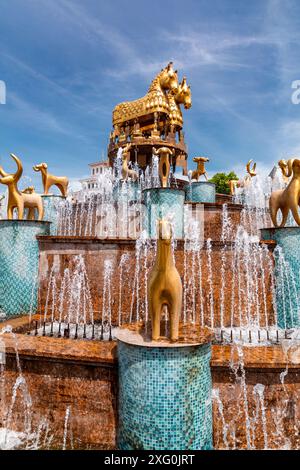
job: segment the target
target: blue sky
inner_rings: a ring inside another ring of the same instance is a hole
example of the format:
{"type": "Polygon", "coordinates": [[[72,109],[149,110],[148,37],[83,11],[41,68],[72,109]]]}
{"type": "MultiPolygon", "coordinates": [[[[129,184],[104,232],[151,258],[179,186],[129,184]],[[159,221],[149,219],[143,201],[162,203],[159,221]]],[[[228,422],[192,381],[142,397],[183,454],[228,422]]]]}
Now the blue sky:
{"type": "Polygon", "coordinates": [[[261,171],[271,170],[274,163],[280,158],[300,154],[300,105],[291,104],[292,81],[300,79],[300,2],[296,0],[259,0],[255,1],[229,0],[167,0],[161,1],[125,0],[0,0],[0,79],[5,81],[7,88],[7,103],[0,106],[0,162],[8,172],[15,167],[8,154],[12,151],[23,158],[25,175],[38,187],[38,180],[31,169],[33,164],[46,161],[54,174],[68,174],[72,180],[89,174],[88,163],[97,161],[106,150],[113,108],[118,102],[143,96],[156,73],[172,59],[180,77],[186,75],[192,90],[193,107],[184,113],[184,127],[190,157],[201,154],[211,157],[210,172],[235,169],[242,177],[245,162],[252,158],[256,160],[261,171]]]}

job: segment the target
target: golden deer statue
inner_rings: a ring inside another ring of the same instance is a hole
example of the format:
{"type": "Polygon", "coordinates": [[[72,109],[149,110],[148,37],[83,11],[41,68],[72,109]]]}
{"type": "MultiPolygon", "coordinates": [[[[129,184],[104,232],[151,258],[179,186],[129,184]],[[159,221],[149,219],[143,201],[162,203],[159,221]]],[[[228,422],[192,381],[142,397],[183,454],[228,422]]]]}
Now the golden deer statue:
{"type": "Polygon", "coordinates": [[[272,193],[269,201],[270,213],[272,221],[275,227],[284,227],[286,223],[290,209],[297,224],[300,225],[300,218],[298,210],[300,199],[300,159],[289,159],[287,163],[287,167],[286,176],[288,177],[292,176],[292,178],[288,185],[285,189],[275,191],[272,193]],[[282,220],[280,226],[277,222],[277,216],[279,209],[282,214],[282,220]]]}
{"type": "Polygon", "coordinates": [[[158,237],[156,259],[153,267],[148,279],[148,304],[149,312],[152,323],[152,339],[155,341],[160,338],[160,326],[161,316],[164,308],[168,308],[170,327],[170,338],[172,342],[178,340],[179,332],[179,321],[182,305],[182,282],[179,274],[175,266],[171,243],[172,239],[172,233],[171,224],[165,220],[158,220],[158,237]]]}
{"type": "Polygon", "coordinates": [[[122,154],[122,165],[121,174],[123,181],[127,181],[130,177],[133,182],[137,181],[138,177],[138,173],[134,170],[129,169],[128,166],[129,155],[129,151],[131,147],[131,144],[127,144],[125,148],[123,149],[122,154]]]}
{"type": "Polygon", "coordinates": [[[168,182],[170,171],[170,164],[169,157],[175,155],[174,151],[167,147],[162,147],[157,150],[153,147],[152,151],[154,156],[155,155],[159,156],[159,165],[158,170],[161,183],[161,187],[166,188],[168,184],[168,182]]]}
{"type": "Polygon", "coordinates": [[[195,157],[193,158],[193,162],[197,163],[197,169],[192,172],[191,180],[192,179],[196,179],[194,180],[199,181],[200,178],[203,174],[207,182],[208,179],[207,174],[205,167],[205,163],[208,162],[209,162],[209,158],[198,156],[200,157],[195,157]]]}
{"type": "Polygon", "coordinates": [[[34,220],[35,216],[35,208],[38,212],[38,220],[42,220],[44,215],[43,202],[41,196],[35,193],[31,189],[29,192],[28,188],[21,193],[18,189],[17,184],[21,177],[23,172],[23,168],[20,159],[12,153],[11,156],[15,161],[17,165],[17,171],[13,174],[9,174],[4,171],[2,167],[0,167],[0,174],[3,178],[0,178],[0,183],[4,184],[8,186],[8,196],[7,217],[9,220],[13,219],[13,212],[16,208],[18,212],[18,219],[23,219],[24,209],[28,209],[28,214],[27,218],[30,220],[34,220]]]}
{"type": "Polygon", "coordinates": [[[48,194],[50,187],[54,185],[57,186],[61,193],[63,197],[67,197],[67,191],[69,182],[68,178],[64,176],[60,177],[55,176],[48,173],[48,165],[45,163],[40,163],[40,164],[33,166],[34,171],[38,172],[40,171],[42,175],[42,181],[44,189],[44,195],[48,195],[48,194]]]}

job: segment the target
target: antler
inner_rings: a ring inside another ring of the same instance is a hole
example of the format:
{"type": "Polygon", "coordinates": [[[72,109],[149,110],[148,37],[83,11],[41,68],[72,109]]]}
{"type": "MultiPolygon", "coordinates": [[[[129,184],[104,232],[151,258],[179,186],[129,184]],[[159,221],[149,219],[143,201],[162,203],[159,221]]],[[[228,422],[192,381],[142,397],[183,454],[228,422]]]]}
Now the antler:
{"type": "Polygon", "coordinates": [[[11,153],[11,156],[15,161],[17,165],[17,170],[14,176],[15,181],[18,181],[21,177],[23,172],[23,168],[20,160],[17,156],[11,153]]]}
{"type": "Polygon", "coordinates": [[[246,166],[247,173],[248,173],[251,177],[256,176],[256,163],[254,163],[252,169],[251,168],[251,163],[253,162],[252,158],[251,160],[249,160],[246,166]]]}

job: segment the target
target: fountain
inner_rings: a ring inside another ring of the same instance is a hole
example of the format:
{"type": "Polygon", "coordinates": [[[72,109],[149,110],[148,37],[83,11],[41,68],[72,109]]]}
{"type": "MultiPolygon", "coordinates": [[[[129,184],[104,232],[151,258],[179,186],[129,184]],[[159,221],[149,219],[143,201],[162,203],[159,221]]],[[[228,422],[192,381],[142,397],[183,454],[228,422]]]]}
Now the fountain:
{"type": "MultiPolygon", "coordinates": [[[[96,189],[83,189],[77,194],[37,195],[32,187],[17,193],[14,178],[0,169],[2,183],[14,185],[8,194],[17,194],[19,212],[23,200],[29,220],[18,219],[0,220],[0,384],[0,448],[45,449],[234,449],[299,449],[299,372],[300,364],[298,228],[290,216],[285,227],[273,227],[271,217],[278,208],[295,210],[293,195],[297,195],[298,159],[279,164],[287,179],[291,168],[295,173],[289,182],[275,176],[263,178],[250,160],[245,179],[230,184],[232,196],[219,195],[207,181],[197,181],[206,169],[201,159],[196,173],[188,185],[182,112],[180,106],[191,107],[191,95],[185,79],[180,82],[171,62],[153,79],[147,95],[133,102],[125,102],[115,107],[108,151],[109,164],[99,176],[96,189]],[[46,220],[35,220],[33,214],[41,201],[46,220]],[[185,178],[174,178],[175,168],[182,168],[185,178]],[[188,187],[195,188],[191,198],[188,187]]],[[[18,160],[17,179],[22,171],[18,160]]],[[[16,203],[8,197],[9,208],[16,203]]]]}

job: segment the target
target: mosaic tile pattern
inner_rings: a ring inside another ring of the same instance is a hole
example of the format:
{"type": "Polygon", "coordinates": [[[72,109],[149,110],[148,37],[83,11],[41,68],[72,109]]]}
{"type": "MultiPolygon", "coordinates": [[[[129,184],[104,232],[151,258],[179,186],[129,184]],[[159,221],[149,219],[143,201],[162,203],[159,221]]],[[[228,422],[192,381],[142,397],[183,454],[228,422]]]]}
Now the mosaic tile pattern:
{"type": "Polygon", "coordinates": [[[216,202],[216,192],[214,183],[204,182],[194,182],[185,186],[186,196],[186,200],[190,202],[214,203],[216,202]]]}
{"type": "Polygon", "coordinates": [[[37,307],[37,289],[38,259],[39,255],[36,235],[49,235],[50,223],[46,222],[10,220],[0,220],[0,311],[5,313],[8,316],[24,313],[35,312],[37,307]]]}
{"type": "Polygon", "coordinates": [[[277,247],[274,252],[275,262],[276,292],[277,316],[277,323],[280,328],[289,328],[300,327],[300,227],[285,227],[281,228],[261,229],[261,236],[263,240],[275,240],[278,246],[283,250],[281,254],[277,247]]]}
{"type": "Polygon", "coordinates": [[[147,232],[150,238],[156,238],[156,223],[158,218],[169,218],[173,225],[174,235],[175,238],[183,238],[184,205],[185,199],[185,194],[183,190],[168,188],[151,188],[143,191],[144,202],[146,206],[144,224],[144,228],[147,232]]]}
{"type": "Polygon", "coordinates": [[[57,234],[58,222],[59,210],[60,206],[64,204],[65,199],[63,196],[57,195],[42,195],[43,202],[44,208],[44,221],[48,221],[51,222],[50,229],[50,235],[55,235],[57,234]]]}
{"type": "Polygon", "coordinates": [[[119,424],[118,445],[119,449],[126,450],[142,449],[149,450],[183,450],[212,449],[212,431],[211,380],[210,363],[211,351],[210,344],[194,346],[168,348],[158,347],[154,348],[131,345],[118,341],[119,376],[119,424]]]}
{"type": "Polygon", "coordinates": [[[128,181],[119,181],[117,185],[114,186],[113,191],[113,197],[116,202],[137,202],[139,201],[141,197],[141,193],[140,188],[138,182],[128,181]]]}

